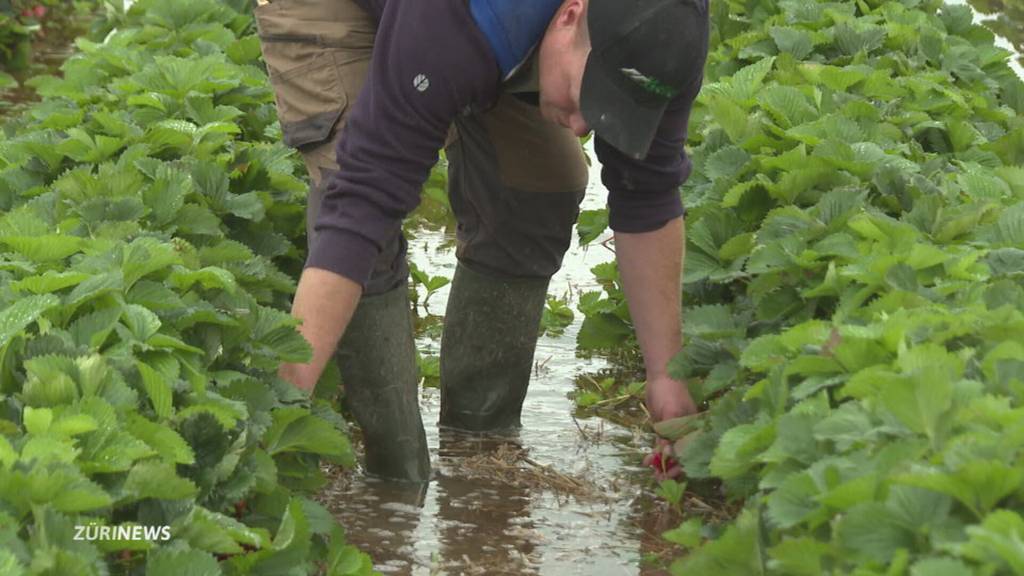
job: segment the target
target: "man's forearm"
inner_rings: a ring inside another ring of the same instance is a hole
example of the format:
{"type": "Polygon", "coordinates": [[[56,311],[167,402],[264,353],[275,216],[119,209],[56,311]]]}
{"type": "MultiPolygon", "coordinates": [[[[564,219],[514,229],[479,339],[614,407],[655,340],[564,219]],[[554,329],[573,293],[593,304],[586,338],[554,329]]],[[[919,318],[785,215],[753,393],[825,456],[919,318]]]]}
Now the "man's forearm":
{"type": "Polygon", "coordinates": [[[361,297],[362,288],[350,279],[323,269],[309,267],[304,270],[300,278],[292,308],[292,315],[304,321],[298,330],[310,343],[313,349],[313,358],[308,364],[286,364],[281,366],[280,375],[298,387],[311,393],[327,363],[332,357],[361,297]]]}
{"type": "Polygon", "coordinates": [[[667,363],[681,348],[681,278],[684,249],[685,225],[681,217],[670,221],[658,230],[642,233],[615,233],[616,256],[625,293],[643,355],[648,379],[665,376],[667,372],[667,363]]]}

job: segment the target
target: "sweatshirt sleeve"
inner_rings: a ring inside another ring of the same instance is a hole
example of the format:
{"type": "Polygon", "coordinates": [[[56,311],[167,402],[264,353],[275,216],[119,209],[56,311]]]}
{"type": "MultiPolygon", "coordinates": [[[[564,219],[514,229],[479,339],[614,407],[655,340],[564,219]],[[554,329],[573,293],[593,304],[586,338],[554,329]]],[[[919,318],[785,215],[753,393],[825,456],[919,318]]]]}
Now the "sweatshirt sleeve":
{"type": "Polygon", "coordinates": [[[684,148],[688,130],[688,122],[693,103],[700,89],[702,78],[698,77],[690,87],[675,97],[667,107],[646,158],[639,160],[630,158],[599,138],[595,138],[595,151],[602,166],[602,182],[608,190],[609,226],[615,231],[634,233],[656,230],[669,221],[683,214],[684,210],[678,187],[691,175],[692,163],[684,148]]]}
{"type": "Polygon", "coordinates": [[[446,0],[390,0],[381,14],[368,76],[342,130],[336,150],[339,171],[329,175],[315,227],[316,239],[305,266],[325,269],[348,278],[365,287],[376,258],[389,238],[399,232],[403,218],[418,206],[421,189],[437,159],[453,119],[470,104],[492,101],[499,85],[499,70],[492,53],[462,2],[446,0]]]}

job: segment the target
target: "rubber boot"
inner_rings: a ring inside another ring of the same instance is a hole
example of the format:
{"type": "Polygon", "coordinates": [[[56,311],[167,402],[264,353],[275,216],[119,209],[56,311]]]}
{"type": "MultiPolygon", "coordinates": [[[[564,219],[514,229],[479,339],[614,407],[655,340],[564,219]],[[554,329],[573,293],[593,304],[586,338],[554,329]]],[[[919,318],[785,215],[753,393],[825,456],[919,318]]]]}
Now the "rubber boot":
{"type": "Polygon", "coordinates": [[[384,294],[362,297],[339,345],[336,356],[341,374],[347,403],[363,433],[365,452],[365,469],[368,474],[388,479],[426,483],[430,477],[430,459],[418,403],[419,376],[415,358],[412,322],[407,286],[403,285],[384,294]]]}
{"type": "Polygon", "coordinates": [[[550,279],[501,279],[472,270],[460,261],[454,276],[447,306],[440,353],[440,384],[441,392],[440,425],[474,432],[502,430],[519,427],[522,405],[527,392],[540,325],[550,279]]]}

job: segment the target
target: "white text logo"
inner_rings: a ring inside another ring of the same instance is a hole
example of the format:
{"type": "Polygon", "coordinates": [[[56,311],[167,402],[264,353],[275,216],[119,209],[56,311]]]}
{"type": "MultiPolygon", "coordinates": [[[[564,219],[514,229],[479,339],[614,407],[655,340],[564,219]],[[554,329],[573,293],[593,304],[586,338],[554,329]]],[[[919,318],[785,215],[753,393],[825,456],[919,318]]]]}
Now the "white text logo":
{"type": "Polygon", "coordinates": [[[117,540],[142,541],[171,540],[170,526],[142,526],[138,525],[126,526],[86,525],[75,525],[74,540],[117,540]]]}

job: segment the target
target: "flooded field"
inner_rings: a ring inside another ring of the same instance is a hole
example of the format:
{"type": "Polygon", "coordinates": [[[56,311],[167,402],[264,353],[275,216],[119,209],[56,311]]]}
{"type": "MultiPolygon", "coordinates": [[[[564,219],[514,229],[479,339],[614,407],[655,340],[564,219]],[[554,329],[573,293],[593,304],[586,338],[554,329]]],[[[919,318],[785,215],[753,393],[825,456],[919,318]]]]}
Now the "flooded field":
{"type": "MultiPolygon", "coordinates": [[[[436,479],[422,489],[368,479],[357,473],[336,473],[321,498],[341,519],[351,541],[372,555],[379,572],[398,575],[583,574],[599,576],[664,574],[671,548],[659,535],[679,524],[682,516],[655,496],[655,481],[639,463],[653,437],[643,429],[643,414],[624,417],[628,425],[620,425],[603,418],[576,419],[570,395],[579,379],[612,368],[604,359],[577,357],[575,339],[583,316],[579,313],[561,337],[541,337],[535,356],[535,369],[522,417],[523,429],[512,438],[464,436],[437,429],[440,394],[436,388],[425,388],[420,402],[436,479]]],[[[567,298],[573,310],[581,292],[599,289],[589,268],[614,258],[614,253],[601,243],[610,237],[610,231],[584,249],[574,240],[560,272],[553,277],[548,295],[567,298]]],[[[410,260],[430,275],[452,276],[455,268],[454,231],[420,228],[410,240],[410,260]]],[[[736,504],[726,504],[712,487],[698,495],[686,494],[684,512],[708,517],[727,516],[736,504]]],[[[582,209],[602,208],[606,198],[592,146],[587,147],[592,160],[589,190],[582,209]]],[[[437,354],[440,331],[424,330],[417,343],[421,354],[437,354]]],[[[429,312],[442,315],[448,291],[445,287],[430,298],[429,312]]],[[[1016,52],[1013,42],[1000,38],[997,45],[1016,52]]],[[[421,325],[435,326],[440,317],[421,318],[421,325]]],[[[976,23],[992,18],[975,11],[976,23]]],[[[1024,77],[1019,60],[1012,67],[1024,77]]]]}
{"type": "MultiPolygon", "coordinates": [[[[654,568],[644,568],[643,557],[662,554],[670,548],[660,539],[660,533],[679,524],[679,515],[655,498],[653,476],[639,464],[652,438],[638,427],[625,427],[601,418],[575,418],[571,396],[577,378],[609,369],[608,362],[598,358],[577,358],[575,340],[583,316],[577,312],[573,323],[559,337],[543,336],[538,343],[533,377],[523,410],[521,430],[511,438],[492,435],[473,436],[437,429],[440,395],[437,388],[425,388],[420,402],[436,478],[422,490],[349,473],[337,474],[322,498],[340,517],[350,540],[373,556],[378,570],[386,574],[577,574],[600,575],[659,574],[654,568]]],[[[572,309],[581,292],[599,289],[589,268],[615,258],[601,238],[584,248],[575,240],[548,291],[554,297],[566,296],[572,309]]],[[[410,241],[410,260],[432,275],[454,275],[454,231],[420,229],[410,241]]],[[[600,208],[606,199],[595,160],[583,209],[600,208]]],[[[418,338],[420,353],[436,354],[440,340],[436,330],[418,338]]],[[[447,299],[447,287],[430,298],[429,312],[442,313],[447,299]]],[[[631,418],[642,425],[642,415],[631,418]]]]}

